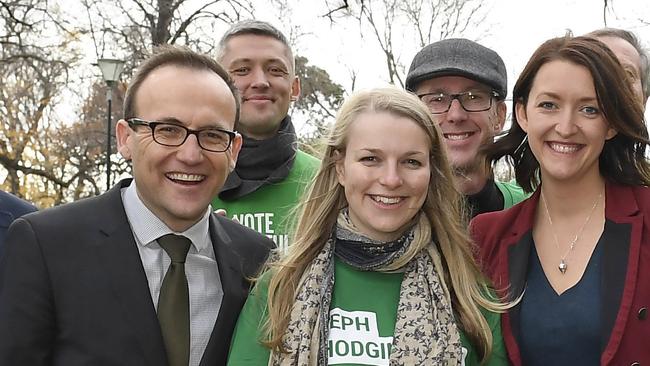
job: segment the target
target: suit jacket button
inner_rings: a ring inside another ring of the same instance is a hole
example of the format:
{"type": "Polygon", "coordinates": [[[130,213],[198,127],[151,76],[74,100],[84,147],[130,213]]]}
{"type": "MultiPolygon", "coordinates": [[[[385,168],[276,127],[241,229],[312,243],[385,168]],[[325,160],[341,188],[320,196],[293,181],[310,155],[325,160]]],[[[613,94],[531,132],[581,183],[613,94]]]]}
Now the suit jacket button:
{"type": "Polygon", "coordinates": [[[647,316],[647,308],[645,307],[641,307],[639,310],[637,315],[639,320],[645,320],[647,316]]]}
{"type": "Polygon", "coordinates": [[[634,362],[629,366],[640,366],[640,363],[638,362],[634,362]]]}

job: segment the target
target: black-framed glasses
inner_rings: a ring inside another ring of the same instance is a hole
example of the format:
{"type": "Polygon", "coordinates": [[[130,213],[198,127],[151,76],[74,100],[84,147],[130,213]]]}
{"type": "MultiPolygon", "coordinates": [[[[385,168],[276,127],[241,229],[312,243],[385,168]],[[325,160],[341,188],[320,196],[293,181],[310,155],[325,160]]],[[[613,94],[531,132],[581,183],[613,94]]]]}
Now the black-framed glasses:
{"type": "Polygon", "coordinates": [[[127,120],[130,127],[135,130],[135,126],[146,126],[150,128],[152,132],[152,137],[155,142],[161,145],[171,147],[177,147],[182,145],[187,139],[189,135],[196,135],[198,144],[202,149],[212,152],[224,152],[230,148],[233,139],[236,137],[236,132],[218,128],[208,128],[197,130],[193,130],[179,124],[154,121],[148,121],[137,118],[131,118],[127,120]]]}
{"type": "Polygon", "coordinates": [[[442,92],[426,93],[417,95],[428,107],[432,114],[439,114],[448,112],[454,99],[458,100],[462,108],[468,112],[478,112],[485,111],[491,108],[493,99],[499,97],[499,93],[492,91],[469,91],[464,93],[450,94],[442,92]]]}

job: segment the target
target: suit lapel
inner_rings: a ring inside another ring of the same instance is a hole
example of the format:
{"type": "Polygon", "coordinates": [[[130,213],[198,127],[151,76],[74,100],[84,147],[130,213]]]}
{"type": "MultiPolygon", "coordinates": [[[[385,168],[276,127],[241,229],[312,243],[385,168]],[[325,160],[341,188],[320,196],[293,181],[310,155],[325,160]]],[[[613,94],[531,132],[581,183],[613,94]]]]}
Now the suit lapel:
{"type": "MultiPolygon", "coordinates": [[[[513,301],[523,294],[525,289],[530,256],[533,243],[532,232],[530,230],[519,238],[516,245],[511,245],[508,249],[508,275],[510,286],[509,293],[510,297],[509,300],[513,301]]],[[[511,330],[511,334],[519,345],[520,315],[520,301],[514,307],[509,310],[508,315],[508,324],[511,330]]]]}
{"type": "Polygon", "coordinates": [[[219,272],[223,294],[223,298],[213,330],[200,364],[202,366],[217,364],[225,361],[230,344],[229,340],[242,305],[247,296],[248,284],[244,278],[240,256],[232,248],[233,242],[222,226],[215,218],[210,217],[210,233],[219,272]]]}
{"type": "Polygon", "coordinates": [[[162,365],[167,363],[166,355],[154,306],[151,297],[146,276],[135,241],[122,204],[120,188],[127,186],[131,180],[121,182],[105,195],[106,207],[97,209],[97,213],[105,213],[102,218],[97,252],[100,265],[104,265],[104,270],[112,287],[113,295],[121,306],[120,310],[127,323],[131,325],[133,334],[140,346],[149,365],[162,365]]]}
{"type": "Polygon", "coordinates": [[[637,284],[639,260],[643,231],[643,215],[638,207],[636,198],[631,187],[625,187],[608,184],[606,198],[606,226],[612,234],[605,242],[601,275],[602,329],[603,350],[608,349],[607,353],[602,354],[602,363],[608,364],[616,352],[617,348],[609,345],[619,345],[622,337],[624,328],[630,313],[633,299],[637,284]]]}
{"type": "Polygon", "coordinates": [[[502,279],[507,279],[507,284],[509,284],[509,292],[512,300],[520,296],[525,288],[530,255],[533,243],[532,228],[535,216],[535,210],[539,197],[539,190],[537,190],[533,196],[524,203],[518,216],[522,220],[517,220],[508,233],[501,241],[499,245],[506,251],[504,258],[507,258],[507,264],[502,266],[500,275],[502,279]]]}
{"type": "MultiPolygon", "coordinates": [[[[507,279],[509,301],[513,301],[521,295],[525,289],[530,256],[533,244],[532,229],[535,216],[535,211],[539,198],[539,188],[530,198],[523,203],[518,214],[518,218],[499,244],[504,252],[501,257],[506,258],[506,262],[501,264],[499,271],[499,276],[502,280],[507,279]]],[[[520,302],[502,316],[502,326],[510,330],[502,333],[512,362],[516,365],[522,364],[518,346],[520,323],[520,302]]]]}

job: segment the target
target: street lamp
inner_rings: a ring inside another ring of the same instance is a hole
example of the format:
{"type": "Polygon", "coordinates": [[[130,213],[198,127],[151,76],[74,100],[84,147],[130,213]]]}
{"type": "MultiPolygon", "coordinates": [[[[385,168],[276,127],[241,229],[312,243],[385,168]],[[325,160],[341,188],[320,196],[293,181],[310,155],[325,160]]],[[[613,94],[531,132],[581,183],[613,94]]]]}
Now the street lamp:
{"type": "Polygon", "coordinates": [[[108,87],[107,90],[107,101],[108,105],[107,120],[107,134],[106,157],[106,170],[107,190],[109,190],[111,186],[111,139],[112,127],[111,118],[112,96],[112,90],[115,83],[119,78],[124,66],[124,61],[115,59],[102,59],[97,59],[97,64],[102,72],[102,76],[108,87]]]}

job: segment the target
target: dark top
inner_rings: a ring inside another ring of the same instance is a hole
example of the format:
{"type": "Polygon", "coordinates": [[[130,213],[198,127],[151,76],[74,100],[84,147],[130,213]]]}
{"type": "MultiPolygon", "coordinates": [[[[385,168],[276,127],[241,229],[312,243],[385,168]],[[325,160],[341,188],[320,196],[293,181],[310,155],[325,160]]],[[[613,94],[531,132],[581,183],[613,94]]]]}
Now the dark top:
{"type": "MultiPolygon", "coordinates": [[[[155,308],[148,286],[148,282],[131,228],[125,213],[120,190],[132,182],[128,179],[121,182],[104,194],[26,215],[14,221],[6,239],[4,255],[0,259],[0,365],[52,366],[111,365],[128,366],[151,366],[168,365],[164,344],[155,308]]],[[[217,263],[223,292],[221,307],[200,364],[204,366],[225,365],[231,337],[239,313],[246,299],[250,283],[248,279],[257,276],[273,245],[269,239],[227,218],[212,213],[210,217],[209,233],[217,263]]]]}
{"type": "Polygon", "coordinates": [[[482,190],[475,194],[469,195],[466,196],[467,202],[470,212],[472,218],[479,214],[494,211],[499,211],[504,209],[504,199],[503,195],[493,180],[488,180],[482,190]]]}
{"type": "MultiPolygon", "coordinates": [[[[650,365],[650,347],[645,340],[650,339],[650,287],[647,282],[650,277],[650,193],[650,187],[620,185],[606,181],[605,229],[600,244],[602,245],[600,298],[592,300],[601,304],[601,365],[606,366],[631,365],[635,363],[650,365]]],[[[540,199],[540,188],[530,198],[506,210],[487,213],[474,217],[469,229],[479,249],[478,260],[482,268],[503,296],[512,295],[516,297],[523,292],[527,278],[532,242],[532,229],[540,199]]],[[[502,315],[502,331],[512,366],[522,366],[519,343],[520,323],[520,303],[502,315]]]]}
{"type": "Polygon", "coordinates": [[[36,207],[25,201],[9,193],[0,190],[0,257],[2,255],[6,233],[11,223],[17,218],[30,212],[36,211],[36,207]]]}
{"type": "Polygon", "coordinates": [[[603,236],[601,236],[588,263],[582,278],[575,286],[558,295],[547,280],[534,245],[531,247],[526,289],[521,303],[520,344],[523,365],[599,365],[601,352],[600,323],[601,303],[593,300],[601,297],[601,265],[603,236]]]}

